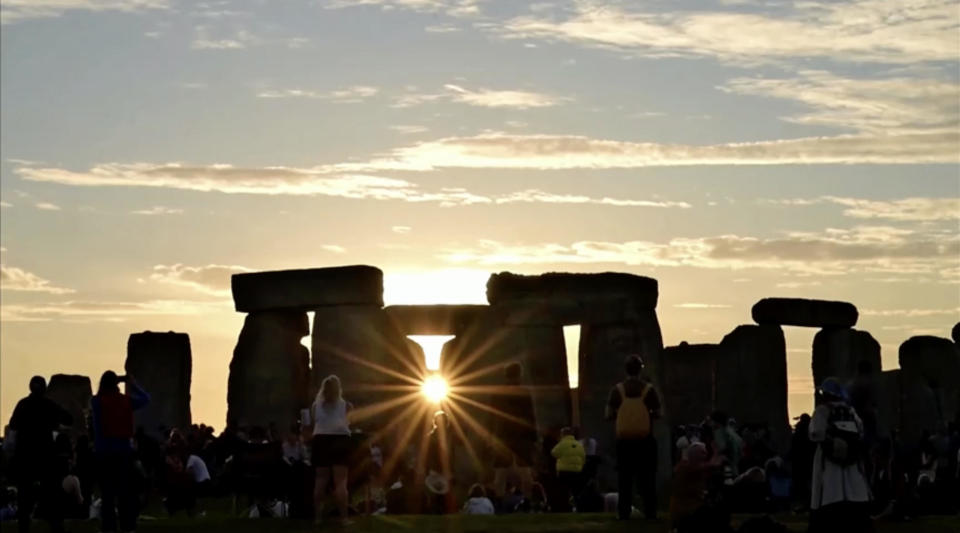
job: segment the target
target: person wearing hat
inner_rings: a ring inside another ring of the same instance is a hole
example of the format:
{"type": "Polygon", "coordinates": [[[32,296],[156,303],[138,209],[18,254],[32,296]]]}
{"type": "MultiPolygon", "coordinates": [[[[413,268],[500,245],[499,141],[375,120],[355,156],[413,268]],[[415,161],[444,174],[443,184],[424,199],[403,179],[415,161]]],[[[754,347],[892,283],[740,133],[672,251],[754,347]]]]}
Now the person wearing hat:
{"type": "Polygon", "coordinates": [[[848,531],[867,532],[873,530],[868,507],[871,496],[863,465],[865,449],[863,441],[863,424],[856,412],[850,405],[845,387],[835,378],[831,377],[824,380],[818,390],[821,400],[811,420],[809,430],[810,440],[817,445],[812,467],[810,532],[829,531],[848,531]]]}

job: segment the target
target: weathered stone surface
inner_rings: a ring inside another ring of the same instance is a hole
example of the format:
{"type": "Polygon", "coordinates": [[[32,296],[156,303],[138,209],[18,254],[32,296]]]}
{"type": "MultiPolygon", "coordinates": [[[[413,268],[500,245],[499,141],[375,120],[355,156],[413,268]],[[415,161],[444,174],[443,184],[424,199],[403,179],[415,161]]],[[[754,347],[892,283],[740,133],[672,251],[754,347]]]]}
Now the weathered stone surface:
{"type": "Polygon", "coordinates": [[[332,374],[337,375],[341,380],[344,398],[351,402],[358,410],[381,403],[392,402],[393,409],[386,409],[374,415],[360,417],[354,422],[358,428],[371,432],[387,426],[408,405],[396,403],[396,399],[416,390],[417,384],[427,374],[422,349],[403,334],[380,307],[373,305],[328,307],[319,309],[315,313],[311,342],[312,374],[311,402],[323,379],[332,374]]]}
{"type": "Polygon", "coordinates": [[[406,335],[455,335],[467,328],[470,323],[476,320],[479,314],[490,312],[490,306],[484,305],[396,305],[386,307],[384,311],[387,317],[399,331],[406,335]]]}
{"type": "Polygon", "coordinates": [[[960,388],[960,354],[955,344],[948,339],[931,336],[915,336],[902,343],[899,350],[899,361],[901,369],[912,377],[918,377],[929,385],[953,389],[960,388]]]}
{"type": "Polygon", "coordinates": [[[135,412],[136,424],[152,435],[162,437],[159,427],[172,428],[184,428],[191,424],[190,395],[192,372],[192,356],[189,336],[182,332],[147,332],[130,334],[127,345],[126,373],[133,376],[141,387],[151,395],[151,401],[147,406],[135,412]]]}
{"type": "Polygon", "coordinates": [[[487,298],[492,305],[514,300],[568,298],[583,301],[594,299],[605,299],[611,297],[627,297],[635,301],[635,306],[651,309],[656,307],[658,295],[658,285],[655,279],[623,273],[603,273],[589,274],[567,273],[548,273],[531,276],[502,272],[490,276],[487,285],[487,298]]]}
{"type": "Polygon", "coordinates": [[[938,392],[926,383],[914,376],[901,371],[900,378],[901,393],[900,412],[900,434],[902,438],[902,442],[912,444],[919,442],[920,438],[924,431],[931,431],[945,428],[945,419],[938,392]]]}
{"type": "Polygon", "coordinates": [[[524,338],[522,355],[527,381],[532,387],[538,430],[541,434],[558,434],[560,429],[572,423],[572,407],[563,330],[560,326],[521,327],[524,338]]]}
{"type": "Polygon", "coordinates": [[[847,328],[826,328],[819,331],[814,337],[812,349],[812,367],[815,386],[819,386],[827,377],[837,377],[843,382],[848,382],[857,375],[857,368],[860,361],[868,361],[872,366],[874,373],[879,373],[881,369],[881,351],[879,343],[874,339],[870,333],[847,328]]]}
{"type": "MultiPolygon", "coordinates": [[[[579,362],[579,389],[578,394],[580,419],[583,435],[596,438],[603,463],[599,475],[603,488],[615,488],[615,442],[614,425],[604,419],[604,412],[610,389],[625,378],[624,362],[627,355],[640,353],[646,364],[645,372],[663,396],[662,336],[655,311],[649,308],[636,322],[619,324],[583,325],[581,331],[579,362]]],[[[658,476],[662,481],[670,477],[671,442],[669,424],[664,420],[658,420],[654,425],[654,434],[658,441],[658,476]]],[[[669,405],[664,401],[665,410],[669,416],[669,405]]]]}
{"type": "Polygon", "coordinates": [[[242,427],[260,426],[266,428],[273,424],[280,430],[287,428],[298,419],[300,409],[309,406],[309,352],[301,343],[301,339],[308,334],[309,325],[306,313],[294,311],[265,311],[248,314],[233,353],[228,384],[228,420],[234,421],[242,427]]]}
{"type": "Polygon", "coordinates": [[[853,304],[845,302],[791,298],[764,298],[755,304],[752,309],[752,317],[757,324],[766,325],[800,326],[805,327],[851,327],[856,324],[858,317],[858,311],[853,304]]]}
{"type": "Polygon", "coordinates": [[[787,378],[785,341],[782,329],[774,325],[740,325],[721,340],[720,358],[716,364],[715,380],[716,388],[716,407],[735,417],[742,424],[768,424],[776,443],[782,450],[789,440],[790,432],[787,402],[787,378]]]}
{"type": "Polygon", "coordinates": [[[960,344],[960,322],[957,322],[952,329],[951,334],[953,340],[955,344],[960,344]]]}
{"type": "Polygon", "coordinates": [[[723,359],[720,344],[693,344],[681,343],[681,345],[664,348],[663,361],[664,374],[663,389],[665,398],[670,410],[670,421],[672,425],[699,423],[714,409],[714,396],[715,390],[714,375],[716,362],[723,359]]]}
{"type": "Polygon", "coordinates": [[[305,310],[334,305],[369,305],[382,306],[383,274],[381,270],[370,265],[349,266],[236,274],[232,276],[231,284],[236,311],[251,312],[271,310],[305,310]]]}
{"type": "Polygon", "coordinates": [[[638,321],[647,308],[638,306],[634,300],[625,296],[618,297],[613,296],[584,299],[559,296],[539,299],[523,299],[504,301],[492,307],[501,316],[504,324],[510,326],[559,326],[589,323],[596,324],[611,324],[638,321]]]}
{"type": "Polygon", "coordinates": [[[878,437],[888,437],[893,430],[899,430],[900,425],[901,397],[901,370],[897,369],[881,372],[877,381],[879,393],[877,398],[878,428],[878,437]]]}
{"type": "Polygon", "coordinates": [[[89,421],[90,403],[92,396],[92,389],[90,377],[79,375],[55,374],[50,379],[47,389],[47,396],[70,414],[73,419],[73,423],[67,431],[73,437],[89,433],[89,421]]]}

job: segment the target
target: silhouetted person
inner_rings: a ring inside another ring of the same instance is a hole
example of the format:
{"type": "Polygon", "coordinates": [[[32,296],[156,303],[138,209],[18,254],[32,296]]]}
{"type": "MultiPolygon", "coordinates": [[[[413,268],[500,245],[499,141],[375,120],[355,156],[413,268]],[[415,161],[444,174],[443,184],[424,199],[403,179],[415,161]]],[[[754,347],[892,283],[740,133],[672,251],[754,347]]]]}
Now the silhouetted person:
{"type": "Polygon", "coordinates": [[[55,470],[55,453],[53,432],[62,425],[70,425],[73,417],[46,396],[46,380],[39,376],[34,376],[29,383],[30,394],[17,403],[10,421],[10,427],[15,433],[15,445],[12,465],[18,489],[18,527],[21,532],[29,531],[32,513],[37,500],[42,500],[46,507],[53,508],[46,516],[54,532],[62,530],[62,516],[55,501],[61,491],[55,470]]]}
{"type": "Polygon", "coordinates": [[[811,479],[814,454],[817,446],[810,440],[809,429],[811,418],[809,414],[803,412],[796,425],[791,439],[790,458],[793,476],[792,484],[794,495],[794,500],[798,502],[801,509],[808,509],[810,501],[811,479]]]}
{"type": "Polygon", "coordinates": [[[864,451],[862,423],[854,410],[848,403],[846,389],[834,378],[826,378],[820,388],[823,403],[818,405],[811,420],[809,431],[811,441],[817,444],[813,465],[810,526],[809,531],[813,533],[822,531],[867,532],[873,528],[869,515],[870,492],[863,466],[864,451]]]}
{"type": "Polygon", "coordinates": [[[561,431],[561,438],[551,450],[551,454],[556,460],[556,471],[558,481],[563,488],[563,494],[562,501],[554,502],[552,507],[559,510],[567,511],[570,507],[568,502],[571,497],[575,499],[579,494],[583,482],[582,473],[586,460],[586,454],[582,445],[576,438],[576,429],[569,427],[564,427],[561,431]]]}
{"type": "Polygon", "coordinates": [[[490,398],[489,404],[494,410],[491,425],[491,432],[495,449],[494,466],[496,489],[501,497],[505,493],[507,476],[514,472],[520,479],[521,490],[528,496],[533,483],[532,460],[537,448],[538,437],[534,407],[532,396],[528,388],[522,384],[523,368],[518,362],[508,363],[504,368],[505,383],[500,392],[490,398]]]}
{"type": "Polygon", "coordinates": [[[651,383],[642,376],[643,362],[638,355],[630,355],[625,362],[626,379],[615,386],[610,392],[606,408],[606,419],[616,421],[616,452],[618,475],[618,515],[621,520],[627,520],[631,515],[634,482],[638,482],[643,498],[644,515],[649,519],[655,519],[657,504],[656,486],[657,444],[653,434],[653,421],[659,417],[661,405],[657,392],[651,383]]]}
{"type": "Polygon", "coordinates": [[[333,374],[323,380],[311,409],[313,428],[312,453],[312,464],[316,470],[316,477],[314,493],[315,512],[317,521],[321,520],[327,484],[332,476],[334,487],[334,494],[341,520],[345,524],[349,522],[348,509],[348,467],[352,451],[351,431],[349,427],[348,413],[352,406],[342,397],[342,387],[339,378],[333,374]]]}
{"type": "Polygon", "coordinates": [[[436,497],[432,498],[431,509],[442,514],[456,513],[456,504],[451,486],[453,482],[453,471],[452,464],[454,441],[448,415],[443,411],[439,411],[434,414],[432,427],[427,436],[426,469],[425,485],[436,497]]]}
{"type": "Polygon", "coordinates": [[[137,514],[137,494],[135,488],[135,471],[133,442],[134,432],[134,411],[148,405],[150,396],[139,387],[133,378],[128,376],[118,376],[114,371],[105,371],[101,377],[97,393],[91,401],[95,451],[100,477],[101,499],[101,532],[117,531],[119,512],[119,526],[122,531],[135,531],[137,514]],[[126,383],[126,393],[120,393],[119,383],[126,383]]]}

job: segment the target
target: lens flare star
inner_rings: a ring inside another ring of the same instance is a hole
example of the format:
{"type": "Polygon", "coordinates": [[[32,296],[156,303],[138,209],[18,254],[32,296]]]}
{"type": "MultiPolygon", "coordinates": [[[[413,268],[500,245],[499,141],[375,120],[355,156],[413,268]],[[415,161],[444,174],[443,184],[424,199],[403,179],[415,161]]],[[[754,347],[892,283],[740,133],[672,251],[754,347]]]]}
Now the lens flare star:
{"type": "Polygon", "coordinates": [[[426,398],[433,403],[438,404],[447,398],[448,390],[448,385],[445,379],[439,375],[434,374],[425,379],[421,387],[421,391],[426,398]]]}

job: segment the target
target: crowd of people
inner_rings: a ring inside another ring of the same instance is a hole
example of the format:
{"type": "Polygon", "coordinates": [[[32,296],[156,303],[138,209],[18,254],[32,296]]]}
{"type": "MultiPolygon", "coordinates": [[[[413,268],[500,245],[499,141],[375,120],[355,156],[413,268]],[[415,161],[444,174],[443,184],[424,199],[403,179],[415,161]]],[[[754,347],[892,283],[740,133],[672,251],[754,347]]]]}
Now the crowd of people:
{"type": "MultiPolygon", "coordinates": [[[[355,514],[610,512],[622,520],[641,515],[649,520],[658,520],[658,448],[653,429],[661,415],[660,394],[645,375],[642,358],[632,355],[624,362],[625,378],[611,387],[604,415],[616,433],[612,451],[618,490],[604,493],[599,473],[603,462],[596,440],[572,427],[561,428],[556,435],[542,435],[536,430],[533,400],[518,363],[506,364],[499,393],[490,397],[485,409],[491,413],[482,446],[466,446],[447,412],[437,411],[427,432],[404,450],[387,449],[388,439],[366,436],[351,427],[353,406],[344,396],[344,387],[335,375],[324,379],[311,407],[290,427],[241,427],[232,422],[218,435],[205,424],[181,428],[135,428],[133,412],[150,403],[150,395],[131,377],[105,371],[90,406],[89,420],[77,421],[45,395],[46,383],[40,376],[30,380],[30,394],[16,405],[3,441],[3,488],[0,519],[18,519],[20,531],[29,531],[32,518],[47,520],[53,531],[61,531],[66,518],[99,518],[102,531],[135,531],[138,516],[155,497],[169,514],[202,515],[205,498],[233,497],[234,511],[252,517],[287,517],[348,523],[355,514]],[[480,471],[469,479],[457,473],[466,448],[479,450],[480,471]],[[634,508],[634,489],[640,497],[640,510],[634,508]]],[[[880,431],[867,367],[861,367],[859,376],[849,385],[830,377],[818,388],[815,414],[799,416],[786,453],[764,425],[739,424],[725,412],[714,411],[702,421],[674,428],[673,472],[668,498],[670,526],[676,533],[731,531],[731,514],[809,513],[810,531],[870,531],[873,518],[910,519],[922,513],[956,513],[960,508],[960,434],[956,425],[923,435],[919,442],[904,443],[896,431],[880,431]]]]}

